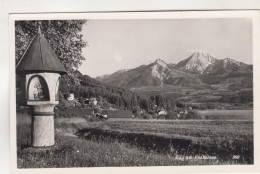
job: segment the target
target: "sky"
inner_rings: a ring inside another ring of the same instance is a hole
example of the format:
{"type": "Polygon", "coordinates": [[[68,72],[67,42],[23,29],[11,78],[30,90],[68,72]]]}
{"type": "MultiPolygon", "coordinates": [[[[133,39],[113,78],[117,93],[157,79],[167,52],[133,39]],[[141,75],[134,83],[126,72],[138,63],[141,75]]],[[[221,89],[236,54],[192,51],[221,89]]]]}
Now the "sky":
{"type": "Polygon", "coordinates": [[[82,64],[78,70],[82,73],[94,77],[113,73],[121,69],[131,69],[141,65],[151,63],[160,58],[167,63],[177,63],[182,60],[187,58],[194,52],[199,50],[206,52],[219,59],[223,59],[228,57],[248,64],[252,64],[252,23],[251,19],[243,18],[230,18],[214,19],[135,19],[95,20],[88,20],[82,31],[83,39],[87,42],[88,46],[83,49],[83,55],[86,59],[82,64]]]}

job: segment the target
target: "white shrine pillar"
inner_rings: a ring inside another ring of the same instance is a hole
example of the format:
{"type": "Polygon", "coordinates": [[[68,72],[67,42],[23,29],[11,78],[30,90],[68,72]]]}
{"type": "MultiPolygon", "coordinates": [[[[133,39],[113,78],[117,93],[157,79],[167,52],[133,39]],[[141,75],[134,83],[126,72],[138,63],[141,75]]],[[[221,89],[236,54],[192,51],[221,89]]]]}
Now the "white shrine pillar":
{"type": "Polygon", "coordinates": [[[47,146],[51,146],[55,144],[54,127],[54,108],[59,102],[59,87],[60,75],[67,73],[59,59],[48,43],[44,36],[42,35],[39,26],[38,32],[34,38],[23,56],[19,62],[16,68],[16,74],[20,76],[24,85],[23,84],[24,97],[26,100],[26,104],[32,107],[33,110],[31,131],[32,135],[32,146],[40,147],[47,146]]]}
{"type": "Polygon", "coordinates": [[[59,102],[58,94],[60,74],[56,73],[34,73],[30,74],[27,74],[26,77],[27,100],[27,104],[33,108],[32,129],[32,146],[49,146],[54,145],[55,141],[54,140],[54,108],[59,102]]]}

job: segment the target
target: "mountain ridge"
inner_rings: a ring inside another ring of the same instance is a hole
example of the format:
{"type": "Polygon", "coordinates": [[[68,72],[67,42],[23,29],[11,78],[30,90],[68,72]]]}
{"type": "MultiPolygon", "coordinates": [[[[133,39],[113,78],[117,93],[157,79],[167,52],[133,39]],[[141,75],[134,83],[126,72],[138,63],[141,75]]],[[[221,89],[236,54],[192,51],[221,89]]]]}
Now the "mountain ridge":
{"type": "Polygon", "coordinates": [[[187,58],[183,60],[176,64],[168,63],[161,59],[157,59],[153,62],[147,65],[142,65],[136,68],[131,69],[127,70],[120,70],[110,75],[103,76],[102,78],[98,77],[95,79],[101,82],[120,87],[128,88],[128,89],[132,88],[150,86],[172,85],[175,86],[191,86],[211,84],[222,83],[227,83],[224,81],[233,81],[228,78],[235,78],[231,76],[237,75],[235,76],[243,78],[251,77],[253,67],[242,62],[240,62],[230,58],[218,59],[208,53],[201,51],[197,51],[192,54],[187,58]],[[216,81],[210,78],[214,78],[219,79],[216,81]]]}

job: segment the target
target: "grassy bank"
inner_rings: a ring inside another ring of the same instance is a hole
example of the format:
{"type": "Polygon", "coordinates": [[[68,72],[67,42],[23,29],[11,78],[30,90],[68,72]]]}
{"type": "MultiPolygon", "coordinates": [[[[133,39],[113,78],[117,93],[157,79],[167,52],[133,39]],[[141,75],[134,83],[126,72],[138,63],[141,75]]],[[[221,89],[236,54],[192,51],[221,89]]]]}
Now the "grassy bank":
{"type": "Polygon", "coordinates": [[[30,117],[25,115],[18,115],[17,126],[17,145],[18,167],[22,168],[57,167],[82,167],[127,166],[164,166],[187,165],[207,165],[230,164],[249,164],[253,163],[253,126],[252,121],[224,121],[192,120],[188,121],[182,120],[163,121],[157,120],[131,120],[116,119],[100,122],[88,122],[82,118],[63,118],[55,119],[55,135],[56,143],[53,147],[39,148],[34,148],[30,147],[30,117]],[[223,157],[217,155],[220,151],[225,152],[223,157]],[[235,153],[240,151],[240,154],[235,153]]]}
{"type": "Polygon", "coordinates": [[[90,139],[97,136],[100,140],[103,137],[110,137],[110,139],[119,140],[133,144],[139,147],[143,147],[148,150],[155,150],[161,153],[177,155],[189,155],[187,156],[206,155],[214,156],[223,161],[231,160],[235,156],[239,156],[238,162],[243,163],[253,163],[253,121],[238,121],[232,120],[228,121],[210,120],[183,120],[165,121],[155,120],[145,121],[133,120],[129,121],[125,120],[112,121],[109,121],[95,129],[84,129],[80,132],[84,137],[90,139]]]}

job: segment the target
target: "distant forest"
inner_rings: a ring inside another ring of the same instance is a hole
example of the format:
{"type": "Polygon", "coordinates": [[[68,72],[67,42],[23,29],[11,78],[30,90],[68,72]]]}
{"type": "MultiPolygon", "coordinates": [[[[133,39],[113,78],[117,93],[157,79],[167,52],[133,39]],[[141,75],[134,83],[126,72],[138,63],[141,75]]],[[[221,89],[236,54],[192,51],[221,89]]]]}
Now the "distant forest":
{"type": "Polygon", "coordinates": [[[154,110],[157,108],[164,108],[168,110],[174,109],[177,103],[174,98],[170,97],[164,97],[160,95],[144,96],[139,95],[129,90],[118,87],[116,87],[99,82],[86,75],[82,75],[78,70],[75,76],[80,80],[80,85],[73,84],[73,82],[69,83],[67,79],[63,78],[61,81],[60,92],[64,95],[67,93],[74,93],[76,98],[88,98],[93,97],[102,98],[102,100],[107,102],[121,109],[130,110],[137,110],[142,109],[147,111],[154,110]]]}

